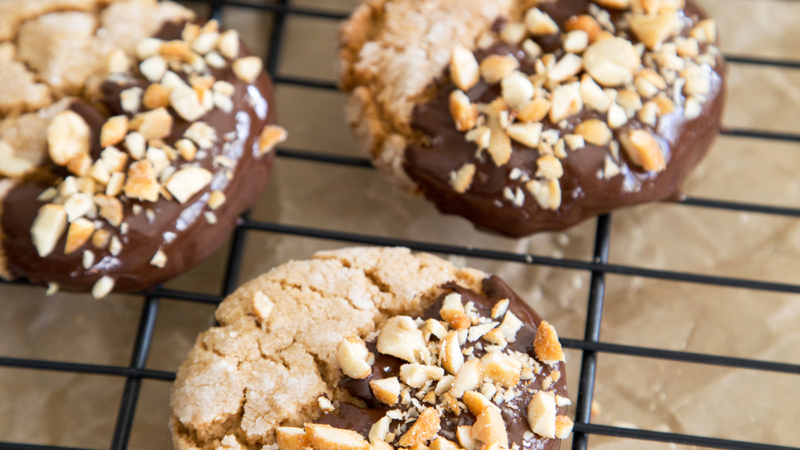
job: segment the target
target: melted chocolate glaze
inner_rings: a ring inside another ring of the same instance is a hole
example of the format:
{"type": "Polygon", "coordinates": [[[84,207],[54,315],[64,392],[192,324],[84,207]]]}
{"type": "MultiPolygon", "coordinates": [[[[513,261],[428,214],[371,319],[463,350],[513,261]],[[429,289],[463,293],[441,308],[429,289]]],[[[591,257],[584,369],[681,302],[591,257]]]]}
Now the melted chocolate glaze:
{"type": "MultiPolygon", "coordinates": [[[[116,256],[111,255],[108,248],[96,249],[88,242],[77,251],[67,255],[63,254],[66,232],[52,253],[44,258],[40,257],[32,243],[30,229],[42,203],[36,198],[58,178],[68,175],[64,168],[49,163],[46,167],[54,176],[24,181],[12,190],[4,200],[2,218],[3,244],[8,260],[8,268],[14,276],[26,278],[36,283],[56,282],[66,290],[89,290],[100,277],[107,275],[115,279],[114,292],[128,292],[142,290],[169,279],[190,268],[215,251],[230,234],[242,212],[253,204],[269,180],[275,152],[258,157],[258,137],[263,127],[276,121],[272,103],[272,85],[266,74],[261,74],[252,85],[238,79],[229,66],[223,69],[211,69],[215,79],[231,82],[236,87],[233,110],[229,115],[216,108],[199,119],[215,128],[218,138],[204,159],[195,161],[214,175],[211,184],[183,204],[161,198],[156,203],[122,198],[124,215],[129,228],[127,234],[120,235],[118,230],[105,223],[104,228],[117,235],[123,244],[122,251],[116,256]],[[209,210],[206,203],[212,190],[222,190],[228,200],[214,212],[219,222],[211,226],[202,213],[209,210]],[[225,167],[213,166],[213,157],[223,155],[237,162],[233,178],[228,181],[225,167]],[[167,254],[167,264],[163,269],[150,265],[150,260],[160,248],[167,254]],[[95,262],[88,270],[82,266],[82,253],[88,249],[95,253],[95,262]],[[135,215],[131,209],[137,204],[154,212],[154,220],[150,223],[145,212],[135,215]],[[231,132],[237,135],[229,143],[222,137],[231,132]]],[[[141,75],[136,74],[131,81],[123,85],[108,82],[103,85],[105,112],[77,99],[70,108],[83,117],[92,129],[93,158],[100,157],[99,138],[100,128],[109,116],[126,114],[121,107],[119,92],[132,86],[146,88],[149,84],[141,75]]],[[[191,124],[182,119],[170,108],[174,121],[171,135],[163,141],[172,146],[191,124]]],[[[179,39],[184,23],[166,24],[156,37],[166,40],[179,39]]],[[[249,52],[242,43],[240,54],[245,57],[249,52]]],[[[187,162],[179,158],[174,166],[187,162]]]]}
{"type": "MultiPolygon", "coordinates": [[[[344,377],[338,387],[352,397],[364,403],[365,409],[352,404],[341,402],[337,411],[322,416],[317,422],[356,431],[367,437],[371,426],[388,411],[397,407],[388,407],[373,396],[369,382],[377,379],[399,377],[400,367],[406,362],[394,357],[378,353],[374,343],[368,343],[368,348],[376,357],[371,376],[361,380],[344,377]]],[[[493,276],[484,280],[481,294],[452,283],[444,285],[445,293],[420,317],[441,320],[439,313],[445,296],[452,292],[461,293],[464,305],[471,300],[480,316],[491,317],[491,309],[501,299],[510,299],[509,309],[526,325],[517,333],[516,341],[508,344],[508,349],[525,353],[535,358],[533,347],[536,329],[543,319],[498,277],[493,276]]],[[[527,420],[527,405],[532,397],[531,393],[525,391],[509,402],[504,402],[499,406],[508,431],[509,445],[517,444],[523,449],[523,435],[530,430],[527,420]]],[[[441,436],[457,442],[456,431],[458,426],[474,424],[475,418],[467,409],[457,416],[448,410],[442,417],[441,436]]],[[[551,390],[563,397],[567,396],[565,364],[561,362],[555,367],[562,375],[551,390]]],[[[531,448],[557,450],[560,446],[560,439],[542,439],[532,443],[531,448]]],[[[527,385],[536,390],[541,389],[542,382],[554,368],[542,364],[542,371],[527,385]]],[[[474,348],[476,358],[484,355],[485,351],[474,348]]],[[[565,415],[567,408],[562,406],[557,413],[565,415]]],[[[395,430],[399,423],[393,420],[391,431],[395,430]]]]}
{"type": "MultiPolygon", "coordinates": [[[[518,168],[529,174],[535,174],[538,151],[512,141],[513,150],[510,162],[498,168],[485,153],[482,159],[474,158],[478,146],[465,140],[463,133],[457,130],[449,111],[449,95],[457,87],[450,81],[434,87],[438,92],[430,102],[417,105],[413,113],[412,127],[430,139],[428,145],[412,144],[406,148],[404,168],[422,192],[441,212],[463,216],[473,222],[478,229],[519,237],[542,231],[562,230],[591,217],[619,208],[657,200],[680,199],[680,185],[706,154],[718,133],[725,100],[725,63],[720,59],[711,79],[711,90],[700,117],[690,121],[683,117],[682,108],[660,118],[656,127],[646,126],[633,119],[623,128],[614,131],[615,135],[632,128],[645,128],[654,132],[666,151],[667,168],[659,173],[643,172],[635,167],[621,150],[621,174],[609,180],[598,179],[597,172],[603,168],[608,149],[589,144],[575,151],[567,150],[568,156],[562,162],[564,174],[560,181],[562,189],[562,204],[556,211],[542,210],[520,181],[508,180],[511,169],[518,168]],[[450,184],[450,173],[467,163],[475,164],[477,170],[471,186],[464,194],[455,193],[450,184]],[[527,195],[523,207],[516,207],[503,196],[505,186],[522,189],[527,195]]],[[[588,0],[559,0],[552,2],[541,2],[538,7],[550,15],[562,30],[570,17],[588,13],[588,0]]],[[[488,50],[475,53],[479,62],[491,54],[514,54],[521,62],[520,70],[528,74],[534,73],[532,63],[519,48],[499,43],[488,50]]],[[[473,102],[489,102],[500,94],[499,86],[489,86],[483,80],[466,93],[473,102]]],[[[585,107],[581,113],[568,119],[569,124],[561,135],[571,133],[577,123],[594,118],[605,120],[605,115],[585,107]]],[[[556,35],[535,39],[547,52],[560,45],[556,35]]],[[[706,17],[704,12],[689,0],[684,11],[686,16],[706,17]]],[[[544,121],[544,130],[556,128],[552,123],[544,121]]]]}

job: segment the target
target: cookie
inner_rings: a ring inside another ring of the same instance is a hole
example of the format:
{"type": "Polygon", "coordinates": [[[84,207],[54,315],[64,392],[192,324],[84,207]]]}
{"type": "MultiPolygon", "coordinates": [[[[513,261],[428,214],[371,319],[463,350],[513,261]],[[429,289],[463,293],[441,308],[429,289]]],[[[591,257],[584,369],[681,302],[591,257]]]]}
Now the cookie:
{"type": "Polygon", "coordinates": [[[217,22],[198,23],[191,11],[174,3],[151,0],[92,1],[61,0],[11,1],[0,3],[0,63],[0,267],[0,275],[7,279],[24,278],[56,288],[91,292],[96,296],[146,289],[183,272],[216,250],[228,236],[242,212],[253,204],[270,177],[275,145],[286,139],[286,132],[275,124],[271,82],[262,69],[262,60],[251,55],[235,30],[221,30],[217,22]]]}
{"type": "Polygon", "coordinates": [[[466,217],[478,228],[517,237],[540,231],[564,229],[595,215],[644,202],[679,198],[681,184],[705,155],[719,130],[724,103],[726,67],[718,49],[715,23],[690,0],[500,0],[372,0],[358,7],[341,32],[342,87],[352,92],[347,109],[348,120],[376,166],[407,190],[423,193],[442,212],[466,217]]]}
{"type": "Polygon", "coordinates": [[[171,428],[176,449],[229,449],[334,450],[428,446],[432,449],[477,449],[482,447],[557,449],[571,431],[572,422],[565,414],[568,403],[563,354],[556,332],[500,279],[472,269],[458,269],[448,262],[427,254],[413,254],[406,248],[351,248],[316,253],[311,260],[289,262],[242,286],[221,304],[216,314],[219,325],[201,334],[178,372],[171,396],[171,428]]]}

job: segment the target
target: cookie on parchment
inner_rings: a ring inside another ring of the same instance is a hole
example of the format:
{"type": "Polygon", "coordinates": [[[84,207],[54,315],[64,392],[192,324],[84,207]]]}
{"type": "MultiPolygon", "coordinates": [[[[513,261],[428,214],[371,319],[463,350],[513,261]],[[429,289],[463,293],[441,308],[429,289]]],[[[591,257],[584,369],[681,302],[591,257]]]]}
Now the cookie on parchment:
{"type": "Polygon", "coordinates": [[[318,253],[310,260],[289,262],[244,285],[221,304],[216,314],[220,325],[201,334],[178,372],[171,399],[173,440],[178,450],[203,449],[361,450],[427,446],[432,449],[535,448],[556,449],[571,432],[572,422],[564,413],[569,402],[567,396],[563,352],[554,328],[544,321],[500,279],[472,269],[462,269],[429,254],[413,254],[405,248],[352,248],[318,253]]]}
{"type": "Polygon", "coordinates": [[[718,132],[724,104],[726,67],[717,47],[716,25],[690,0],[371,0],[357,8],[341,32],[342,88],[353,92],[346,113],[356,135],[381,170],[405,189],[422,193],[444,213],[462,215],[480,228],[516,237],[547,230],[561,230],[600,213],[645,202],[680,197],[680,185],[707,152],[718,132]]]}
{"type": "Polygon", "coordinates": [[[240,214],[254,202],[269,179],[275,145],[286,138],[285,130],[276,126],[271,84],[259,58],[251,55],[235,30],[221,30],[217,21],[197,22],[192,11],[174,3],[151,0],[9,0],[0,2],[0,273],[4,278],[25,278],[58,289],[89,291],[99,298],[113,291],[128,292],[149,288],[194,266],[226,240],[240,214]]]}

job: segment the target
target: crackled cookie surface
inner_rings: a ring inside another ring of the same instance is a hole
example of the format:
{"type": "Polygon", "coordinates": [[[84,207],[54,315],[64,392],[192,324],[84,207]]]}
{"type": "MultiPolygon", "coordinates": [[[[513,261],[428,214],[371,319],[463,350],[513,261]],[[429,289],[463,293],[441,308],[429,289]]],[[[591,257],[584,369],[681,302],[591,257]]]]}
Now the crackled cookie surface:
{"type": "Polygon", "coordinates": [[[535,1],[441,0],[371,0],[357,9],[342,31],[343,88],[352,91],[347,117],[377,166],[403,187],[422,193],[443,212],[464,216],[480,228],[519,237],[538,231],[564,229],[587,218],[620,207],[679,197],[681,183],[706,153],[717,134],[724,105],[725,65],[716,46],[716,26],[691,0],[543,0],[535,1]]]}
{"type": "Polygon", "coordinates": [[[99,298],[113,291],[132,291],[147,288],[185,271],[217,248],[228,235],[240,213],[253,203],[269,179],[275,145],[286,138],[285,130],[273,125],[272,88],[259,58],[250,55],[235,30],[221,30],[217,22],[197,23],[192,12],[174,3],[150,0],[92,1],[37,0],[0,2],[0,40],[0,229],[2,233],[0,272],[5,278],[21,277],[56,288],[89,291],[99,298]]]}
{"type": "Polygon", "coordinates": [[[571,432],[572,422],[565,414],[568,403],[563,353],[555,331],[498,278],[470,269],[459,269],[445,261],[427,254],[412,254],[408,249],[353,248],[315,254],[311,260],[289,262],[243,286],[222,303],[216,314],[220,325],[202,334],[178,372],[171,399],[173,440],[177,449],[283,449],[287,450],[382,449],[423,446],[438,450],[556,448],[571,432]]]}

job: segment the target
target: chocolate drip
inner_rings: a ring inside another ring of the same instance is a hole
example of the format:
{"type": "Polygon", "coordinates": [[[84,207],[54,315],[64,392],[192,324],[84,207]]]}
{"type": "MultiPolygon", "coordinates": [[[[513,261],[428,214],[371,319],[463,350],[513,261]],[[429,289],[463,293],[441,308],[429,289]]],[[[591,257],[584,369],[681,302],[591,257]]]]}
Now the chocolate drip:
{"type": "MultiPolygon", "coordinates": [[[[512,141],[513,150],[510,162],[498,168],[485,153],[482,159],[475,158],[477,146],[465,140],[464,133],[457,131],[449,110],[449,95],[457,88],[450,81],[433,87],[437,93],[430,102],[417,105],[413,112],[412,127],[424,136],[426,144],[412,143],[406,148],[404,169],[417,184],[422,193],[444,213],[463,216],[471,221],[480,229],[518,237],[541,231],[562,230],[591,217],[619,208],[659,200],[680,199],[680,185],[707,153],[718,132],[725,101],[725,64],[720,58],[711,79],[711,89],[701,115],[693,120],[687,120],[679,107],[675,112],[660,117],[657,127],[651,127],[634,120],[615,132],[616,136],[632,128],[645,128],[656,134],[666,150],[667,168],[659,173],[642,172],[622,152],[620,164],[623,173],[607,181],[597,174],[603,169],[608,150],[588,143],[584,148],[568,152],[568,156],[561,161],[565,173],[560,180],[562,191],[562,205],[555,211],[541,209],[520,180],[509,180],[509,174],[516,168],[535,175],[538,151],[512,141]],[[455,192],[450,184],[450,174],[466,163],[475,164],[477,170],[471,186],[463,195],[455,192]],[[514,206],[502,193],[507,186],[513,190],[519,188],[528,195],[521,207],[514,206]]],[[[588,13],[588,2],[584,0],[560,0],[539,3],[539,8],[550,15],[562,29],[569,17],[588,13]]],[[[519,48],[499,43],[487,50],[475,53],[479,62],[491,54],[514,54],[521,62],[520,70],[527,74],[534,74],[532,63],[519,48]]],[[[489,86],[483,80],[466,93],[473,102],[489,102],[500,94],[499,86],[489,86]]],[[[562,135],[571,133],[577,123],[594,118],[605,121],[605,116],[587,107],[576,116],[570,117],[562,135]]],[[[696,6],[688,1],[684,14],[702,19],[707,16],[696,6]]],[[[551,42],[553,37],[536,37],[536,41],[548,52],[561,42],[551,42]]],[[[544,121],[544,130],[557,128],[554,124],[544,121]]],[[[612,15],[612,19],[620,17],[618,13],[612,15]]]]}
{"type": "MultiPolygon", "coordinates": [[[[214,175],[211,184],[183,204],[161,198],[156,203],[122,198],[124,215],[128,230],[124,235],[106,223],[102,226],[122,241],[122,251],[114,257],[107,248],[98,249],[87,243],[77,251],[67,255],[63,254],[66,232],[52,253],[44,258],[40,257],[32,243],[30,228],[42,203],[36,197],[53,184],[54,178],[68,175],[64,168],[49,164],[44,167],[52,176],[25,180],[11,191],[4,200],[2,217],[3,243],[9,269],[14,276],[27,278],[36,283],[57,282],[63,289],[87,291],[101,277],[107,275],[115,279],[115,292],[128,292],[146,289],[184,272],[215,251],[232,231],[241,213],[252,205],[265,186],[270,176],[274,153],[258,157],[258,137],[264,126],[276,122],[272,107],[272,84],[264,73],[251,85],[237,78],[229,67],[210,70],[216,80],[223,80],[235,85],[234,108],[230,114],[215,109],[199,119],[215,129],[218,138],[202,160],[194,161],[214,175]],[[212,190],[221,190],[226,196],[226,202],[214,211],[218,223],[210,225],[202,213],[212,190]],[[225,156],[237,163],[231,180],[225,176],[226,168],[213,164],[214,156],[225,156]],[[167,256],[166,268],[159,268],[150,264],[150,260],[160,248],[167,256]],[[82,253],[87,249],[95,252],[95,263],[86,270],[82,264],[82,253]],[[224,136],[233,132],[235,136],[226,146],[224,136]],[[139,205],[143,211],[136,216],[133,212],[134,205],[139,205]],[[152,210],[151,219],[144,210],[152,210]]],[[[108,111],[103,113],[83,101],[76,100],[70,108],[83,117],[92,130],[93,158],[100,156],[99,131],[108,116],[124,114],[119,97],[121,91],[133,86],[145,88],[150,84],[138,73],[130,81],[120,85],[107,81],[103,86],[102,104],[108,111]]],[[[174,121],[171,135],[163,140],[170,146],[180,139],[191,123],[184,121],[170,108],[174,121]]],[[[156,37],[167,40],[179,39],[183,24],[173,23],[166,25],[156,37]]],[[[241,44],[240,56],[247,56],[250,52],[241,44]]],[[[186,162],[180,159],[172,164],[176,166],[186,162]]]]}
{"type": "MultiPolygon", "coordinates": [[[[389,407],[373,396],[369,382],[377,379],[399,377],[400,366],[407,363],[393,356],[378,354],[374,343],[368,343],[368,349],[376,356],[371,376],[360,380],[344,377],[338,388],[367,406],[363,408],[348,403],[340,402],[337,411],[322,416],[317,422],[356,431],[366,437],[372,424],[379,419],[388,411],[397,407],[389,407]]],[[[441,286],[446,291],[420,318],[441,320],[439,313],[445,296],[453,291],[462,294],[462,303],[472,302],[480,316],[491,317],[492,307],[502,299],[509,299],[509,308],[524,324],[517,334],[516,341],[508,344],[507,349],[522,352],[534,356],[533,345],[536,329],[543,319],[498,277],[493,276],[484,280],[481,294],[452,283],[441,286]]],[[[523,435],[531,431],[527,421],[527,406],[533,395],[524,390],[521,395],[500,405],[501,414],[506,424],[510,446],[516,443],[523,449],[523,435]]],[[[456,431],[458,426],[474,424],[475,418],[467,409],[457,416],[448,410],[442,416],[442,428],[439,435],[456,442],[456,431]]],[[[556,368],[562,374],[551,390],[566,398],[567,393],[564,363],[559,363],[556,368]]],[[[543,380],[555,369],[543,364],[543,370],[529,383],[533,389],[541,389],[543,380]]],[[[558,439],[542,439],[530,447],[552,450],[556,450],[561,446],[558,439]]],[[[483,349],[474,348],[474,355],[479,358],[486,353],[483,349]]],[[[393,420],[391,431],[395,431],[399,423],[393,420]]],[[[565,414],[567,407],[561,407],[558,413],[565,414]]]]}

